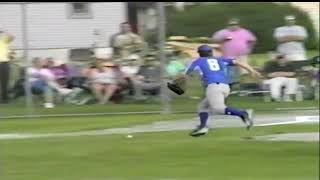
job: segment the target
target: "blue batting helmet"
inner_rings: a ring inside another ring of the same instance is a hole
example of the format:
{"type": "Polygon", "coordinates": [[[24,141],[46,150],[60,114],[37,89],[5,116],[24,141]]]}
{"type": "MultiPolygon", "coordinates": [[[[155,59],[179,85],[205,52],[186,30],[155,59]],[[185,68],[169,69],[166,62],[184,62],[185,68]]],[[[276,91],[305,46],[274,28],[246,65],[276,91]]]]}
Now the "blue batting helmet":
{"type": "Polygon", "coordinates": [[[210,52],[214,49],[213,48],[207,45],[202,45],[198,47],[198,53],[203,52],[210,52]]]}

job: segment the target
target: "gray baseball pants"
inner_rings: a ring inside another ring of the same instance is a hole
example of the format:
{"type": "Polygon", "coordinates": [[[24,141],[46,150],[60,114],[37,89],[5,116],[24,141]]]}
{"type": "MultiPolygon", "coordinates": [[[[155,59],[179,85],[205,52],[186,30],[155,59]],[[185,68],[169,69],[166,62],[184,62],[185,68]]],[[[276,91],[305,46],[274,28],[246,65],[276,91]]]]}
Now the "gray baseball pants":
{"type": "Polygon", "coordinates": [[[218,114],[225,114],[225,110],[226,106],[225,104],[225,100],[228,96],[230,92],[230,88],[228,84],[216,83],[212,83],[214,84],[209,84],[207,88],[206,89],[206,96],[198,105],[198,113],[203,112],[218,114]]]}

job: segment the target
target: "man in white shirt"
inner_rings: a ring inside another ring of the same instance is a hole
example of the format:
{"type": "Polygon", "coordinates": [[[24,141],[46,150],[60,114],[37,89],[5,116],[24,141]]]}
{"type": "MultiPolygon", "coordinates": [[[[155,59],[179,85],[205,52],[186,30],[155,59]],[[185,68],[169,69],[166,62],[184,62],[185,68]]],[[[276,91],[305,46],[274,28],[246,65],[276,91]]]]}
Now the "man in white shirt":
{"type": "Polygon", "coordinates": [[[304,46],[304,42],[307,38],[308,37],[307,32],[305,28],[296,24],[295,17],[291,15],[284,17],[286,24],[287,25],[276,28],[274,32],[274,37],[277,41],[278,42],[277,51],[281,54],[285,55],[286,60],[291,61],[300,61],[305,60],[307,59],[306,55],[306,51],[304,46]]]}

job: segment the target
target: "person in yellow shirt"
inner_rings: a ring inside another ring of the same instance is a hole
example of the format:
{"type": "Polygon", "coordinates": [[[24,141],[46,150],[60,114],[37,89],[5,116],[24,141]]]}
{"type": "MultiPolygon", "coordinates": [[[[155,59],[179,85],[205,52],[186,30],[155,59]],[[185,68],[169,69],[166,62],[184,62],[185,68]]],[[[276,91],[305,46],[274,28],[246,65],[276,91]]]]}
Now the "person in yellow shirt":
{"type": "Polygon", "coordinates": [[[8,103],[8,89],[10,70],[10,65],[9,63],[12,58],[11,53],[9,47],[10,43],[14,40],[14,36],[8,34],[3,32],[4,31],[0,31],[0,93],[1,91],[0,98],[0,104],[8,103]]]}

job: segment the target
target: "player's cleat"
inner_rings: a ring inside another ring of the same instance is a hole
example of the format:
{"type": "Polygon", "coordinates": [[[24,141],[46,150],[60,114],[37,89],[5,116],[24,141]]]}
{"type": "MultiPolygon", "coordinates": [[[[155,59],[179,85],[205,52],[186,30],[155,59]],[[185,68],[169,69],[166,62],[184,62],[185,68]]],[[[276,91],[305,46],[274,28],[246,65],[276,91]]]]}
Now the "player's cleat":
{"type": "Polygon", "coordinates": [[[253,111],[252,109],[248,109],[247,111],[246,109],[246,114],[243,118],[242,120],[243,120],[246,125],[246,129],[249,130],[250,130],[250,129],[253,125],[253,111]]]}
{"type": "Polygon", "coordinates": [[[196,137],[204,135],[208,133],[209,132],[209,128],[207,127],[198,127],[190,133],[190,136],[196,137]]]}

